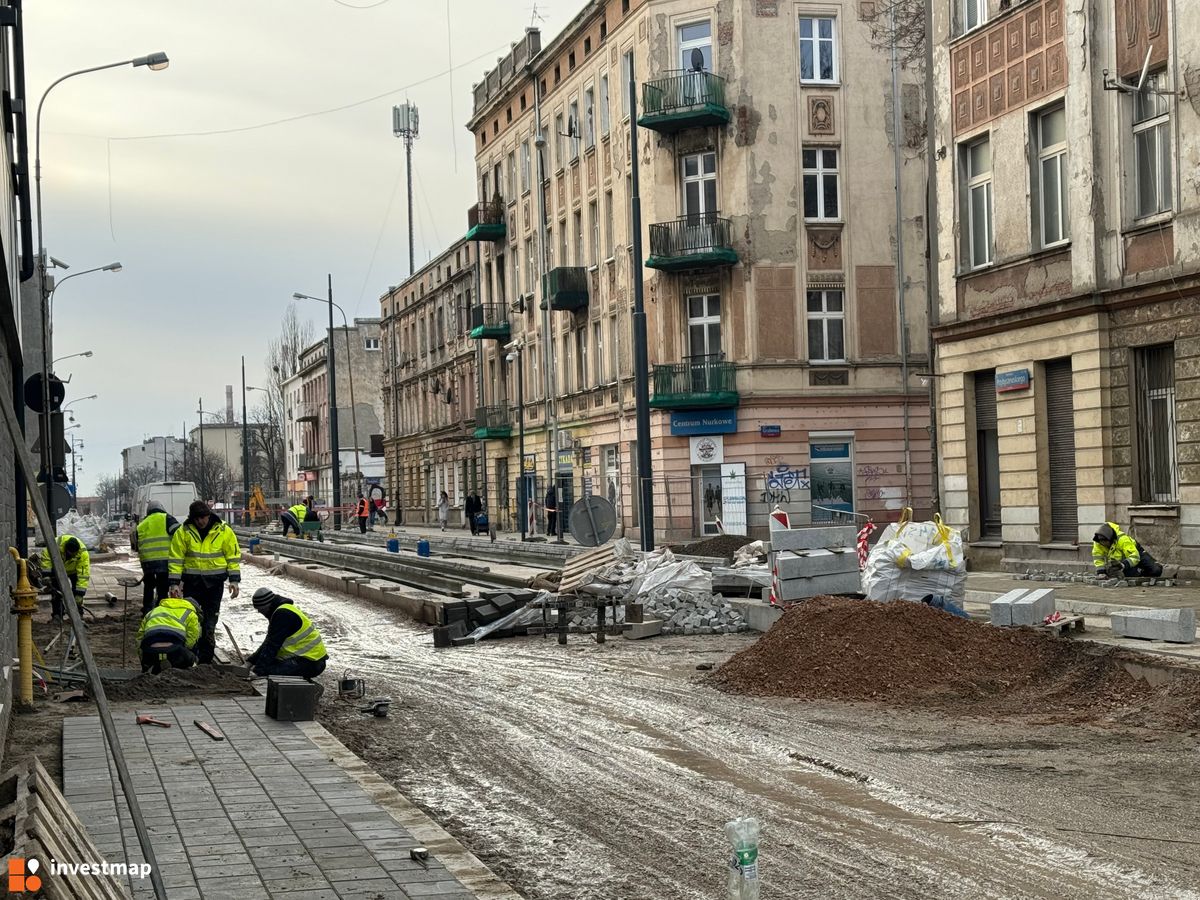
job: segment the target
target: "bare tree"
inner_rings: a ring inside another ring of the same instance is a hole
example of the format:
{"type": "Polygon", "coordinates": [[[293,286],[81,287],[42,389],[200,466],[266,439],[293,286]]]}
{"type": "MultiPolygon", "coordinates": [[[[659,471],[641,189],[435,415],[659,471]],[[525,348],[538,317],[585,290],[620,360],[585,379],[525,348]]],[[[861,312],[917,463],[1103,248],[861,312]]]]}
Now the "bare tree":
{"type": "Polygon", "coordinates": [[[125,494],[125,476],[118,474],[102,475],[98,478],[96,490],[98,496],[109,513],[114,513],[119,507],[121,499],[125,494]]]}
{"type": "Polygon", "coordinates": [[[224,456],[216,450],[201,455],[198,444],[190,444],[187,450],[182,468],[182,480],[192,481],[204,500],[228,501],[234,490],[241,488],[241,483],[234,473],[224,456]]]}
{"type": "Polygon", "coordinates": [[[905,67],[913,66],[924,67],[925,55],[926,4],[930,0],[876,0],[869,4],[863,4],[864,15],[871,32],[871,42],[874,47],[889,50],[895,44],[900,64],[905,67]]]}
{"type": "Polygon", "coordinates": [[[283,428],[284,410],[283,384],[298,371],[300,353],[314,341],[314,331],[311,322],[299,320],[294,304],[287,309],[282,319],[279,336],[270,342],[265,362],[268,382],[265,402],[255,410],[253,421],[265,424],[265,428],[257,429],[254,439],[268,468],[269,476],[263,480],[270,482],[274,493],[278,496],[285,478],[285,460],[283,428]]]}
{"type": "Polygon", "coordinates": [[[268,399],[251,411],[250,420],[253,426],[250,430],[251,452],[251,480],[256,483],[269,486],[272,493],[277,496],[281,489],[281,484],[284,479],[285,459],[283,436],[279,420],[275,417],[273,405],[268,399]]]}

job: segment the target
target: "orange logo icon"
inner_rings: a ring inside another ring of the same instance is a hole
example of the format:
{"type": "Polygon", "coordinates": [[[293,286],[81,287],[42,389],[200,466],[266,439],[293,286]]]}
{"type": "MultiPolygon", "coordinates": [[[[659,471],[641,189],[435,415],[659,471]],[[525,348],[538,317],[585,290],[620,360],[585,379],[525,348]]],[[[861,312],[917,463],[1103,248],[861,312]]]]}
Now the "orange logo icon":
{"type": "Polygon", "coordinates": [[[8,889],[10,893],[38,892],[42,886],[42,879],[36,874],[40,866],[39,862],[35,857],[28,860],[22,858],[10,858],[8,866],[8,889]]]}

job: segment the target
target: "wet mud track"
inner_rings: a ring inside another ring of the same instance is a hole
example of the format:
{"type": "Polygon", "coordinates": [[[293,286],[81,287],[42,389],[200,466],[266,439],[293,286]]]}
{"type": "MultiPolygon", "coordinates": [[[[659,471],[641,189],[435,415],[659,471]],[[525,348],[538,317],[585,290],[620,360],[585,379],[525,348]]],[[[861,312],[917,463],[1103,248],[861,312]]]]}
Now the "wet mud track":
{"type": "MultiPolygon", "coordinates": [[[[754,639],[732,636],[596,643],[576,635],[565,649],[541,637],[493,642],[470,648],[434,651],[429,631],[389,610],[247,569],[246,590],[265,584],[298,600],[321,627],[332,655],[322,719],[331,730],[523,894],[538,900],[686,900],[723,896],[727,850],[721,826],[737,815],[754,815],[763,822],[763,898],[1079,897],[1200,898],[1200,838],[1194,830],[1200,793],[1197,735],[1036,726],[898,712],[877,706],[731,697],[704,684],[696,665],[720,662],[754,639]],[[390,719],[367,718],[334,698],[333,681],[346,667],[367,679],[369,694],[393,697],[390,719]]],[[[266,625],[246,604],[234,600],[224,611],[243,648],[256,646],[266,625]]]]}

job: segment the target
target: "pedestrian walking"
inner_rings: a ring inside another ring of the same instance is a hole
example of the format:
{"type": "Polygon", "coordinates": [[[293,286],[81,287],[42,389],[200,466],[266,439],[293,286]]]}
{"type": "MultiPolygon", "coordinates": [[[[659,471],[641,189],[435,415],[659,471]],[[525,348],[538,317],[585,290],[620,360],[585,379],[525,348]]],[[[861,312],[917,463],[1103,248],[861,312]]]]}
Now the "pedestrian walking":
{"type": "Polygon", "coordinates": [[[469,494],[465,500],[464,509],[470,531],[474,537],[477,533],[477,514],[480,510],[479,505],[479,498],[473,494],[469,494]]]}
{"type": "Polygon", "coordinates": [[[375,499],[374,504],[375,516],[381,523],[385,525],[389,524],[386,499],[381,496],[375,499]]]}
{"type": "Polygon", "coordinates": [[[358,522],[360,533],[365,534],[367,530],[368,520],[370,513],[370,504],[363,494],[359,493],[356,505],[356,515],[358,522]]]}
{"type": "Polygon", "coordinates": [[[437,514],[441,529],[444,532],[447,526],[449,515],[449,498],[446,491],[441,491],[437,509],[437,514]]]}
{"type": "MultiPolygon", "coordinates": [[[[58,545],[72,588],[74,598],[82,609],[84,597],[90,582],[90,554],[81,540],[68,533],[58,536],[58,545]]],[[[52,574],[52,566],[49,550],[42,552],[40,569],[50,584],[52,611],[51,622],[61,623],[65,612],[64,599],[52,574]]]]}
{"type": "Polygon", "coordinates": [[[159,501],[151,501],[147,504],[146,513],[131,535],[132,549],[138,553],[143,575],[143,590],[142,613],[146,615],[169,594],[168,571],[168,561],[171,539],[179,525],[176,519],[167,513],[164,506],[159,501]]]}
{"type": "Polygon", "coordinates": [[[191,600],[167,596],[143,616],[136,637],[141,651],[142,671],[158,675],[163,667],[185,669],[195,665],[196,657],[193,651],[201,635],[202,628],[199,613],[191,600]]]}
{"type": "Polygon", "coordinates": [[[544,506],[546,513],[546,518],[547,536],[555,536],[557,532],[557,498],[556,489],[552,484],[546,492],[544,506]]]}
{"type": "Polygon", "coordinates": [[[187,520],[176,530],[172,540],[168,566],[172,597],[190,597],[199,608],[202,622],[202,633],[195,650],[200,664],[211,664],[214,658],[216,629],[219,619],[222,594],[227,581],[230,599],[236,599],[240,589],[240,548],[234,531],[219,517],[215,515],[204,501],[198,500],[191,504],[187,520]]]}
{"type": "Polygon", "coordinates": [[[321,674],[326,668],[328,657],[320,632],[309,618],[288,598],[276,594],[268,588],[259,588],[252,594],[253,607],[269,620],[268,630],[261,645],[247,659],[255,675],[295,676],[311,679],[321,674]]]}

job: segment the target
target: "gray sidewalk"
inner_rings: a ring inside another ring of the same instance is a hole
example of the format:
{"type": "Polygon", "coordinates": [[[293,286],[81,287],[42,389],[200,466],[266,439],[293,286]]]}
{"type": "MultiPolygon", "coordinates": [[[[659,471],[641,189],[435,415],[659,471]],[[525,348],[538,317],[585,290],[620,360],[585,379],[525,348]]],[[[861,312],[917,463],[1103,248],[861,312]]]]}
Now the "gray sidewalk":
{"type": "MultiPolygon", "coordinates": [[[[276,722],[263,715],[263,697],[252,697],[137,710],[173,724],[170,729],[136,725],[133,710],[115,711],[119,735],[171,900],[251,900],[284,897],[294,900],[358,900],[435,898],[439,900],[473,900],[477,898],[431,854],[426,867],[410,858],[410,851],[419,841],[296,724],[276,722]],[[213,723],[225,734],[225,741],[213,741],[192,723],[196,719],[213,723]]],[[[105,861],[142,862],[137,839],[97,717],[65,718],[63,742],[64,793],[91,834],[105,861]]],[[[134,898],[154,897],[150,881],[134,878],[131,887],[134,898]]]]}

